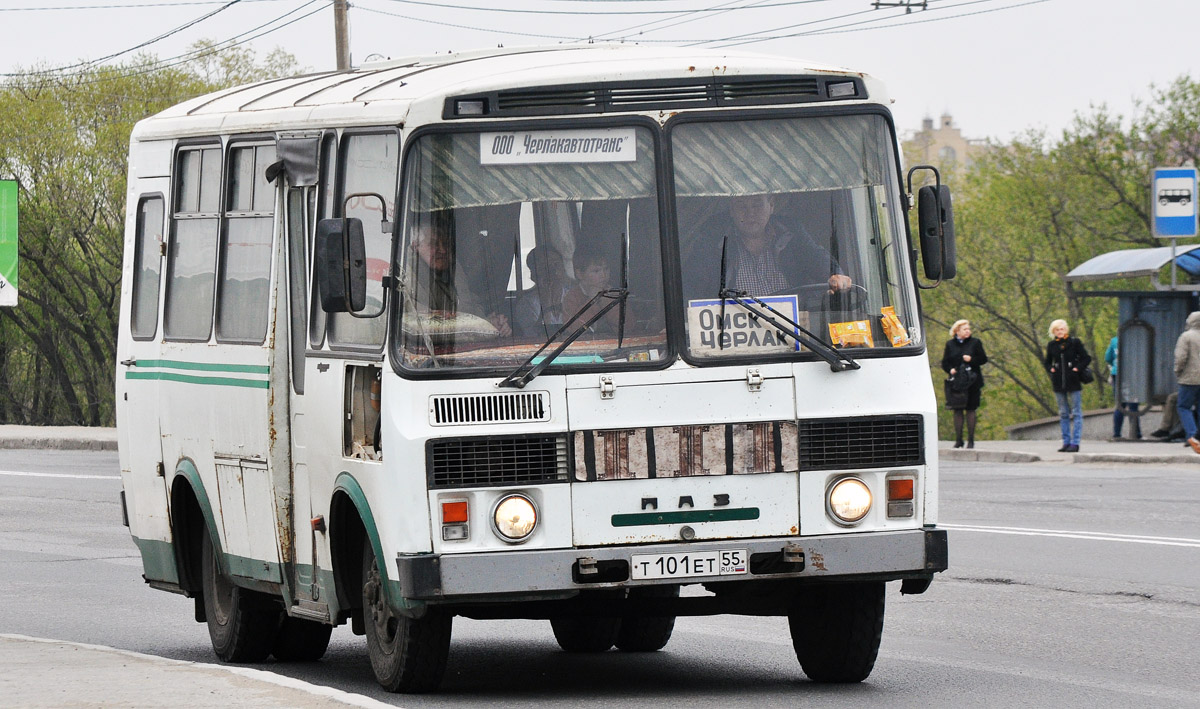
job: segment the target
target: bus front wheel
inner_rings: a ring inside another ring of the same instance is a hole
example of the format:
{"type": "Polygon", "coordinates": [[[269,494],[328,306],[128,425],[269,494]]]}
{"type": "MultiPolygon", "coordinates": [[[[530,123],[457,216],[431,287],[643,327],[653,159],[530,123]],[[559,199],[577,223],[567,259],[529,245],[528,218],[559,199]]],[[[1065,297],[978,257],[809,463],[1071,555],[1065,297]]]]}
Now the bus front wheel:
{"type": "Polygon", "coordinates": [[[622,621],[617,617],[562,617],[550,619],[554,635],[562,650],[572,653],[598,653],[607,651],[616,643],[622,621]]]}
{"type": "Polygon", "coordinates": [[[373,672],[380,685],[389,692],[419,693],[435,690],[440,683],[447,663],[452,626],[452,616],[432,607],[421,619],[395,615],[388,604],[382,578],[370,541],[366,540],[362,557],[363,561],[362,584],[363,616],[368,652],[373,672]]]}
{"type": "MultiPolygon", "coordinates": [[[[664,648],[671,638],[676,620],[675,616],[658,616],[654,617],[627,617],[622,619],[619,632],[615,643],[617,648],[624,652],[654,652],[664,648]]],[[[678,598],[680,590],[678,586],[653,586],[633,588],[629,592],[629,598],[646,598],[669,599],[678,598]]]]}
{"type": "Polygon", "coordinates": [[[806,589],[798,595],[794,610],[788,615],[790,631],[796,655],[805,674],[813,681],[823,683],[850,683],[864,681],[870,674],[877,656],[882,634],[885,604],[885,584],[881,582],[819,585],[806,589]]]}
{"type": "Polygon", "coordinates": [[[206,620],[214,652],[222,661],[238,663],[262,662],[270,654],[278,632],[282,611],[278,604],[266,596],[237,586],[223,575],[214,551],[209,532],[202,530],[201,548],[202,580],[206,620]]]}

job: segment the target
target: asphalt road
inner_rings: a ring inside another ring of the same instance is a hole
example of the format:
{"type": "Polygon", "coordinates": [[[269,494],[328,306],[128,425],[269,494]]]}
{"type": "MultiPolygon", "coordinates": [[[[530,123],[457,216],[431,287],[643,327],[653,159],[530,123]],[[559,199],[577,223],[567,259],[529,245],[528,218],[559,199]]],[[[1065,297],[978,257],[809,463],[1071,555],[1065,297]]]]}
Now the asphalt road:
{"type": "MultiPolygon", "coordinates": [[[[377,689],[366,663],[365,644],[345,627],[337,629],[325,660],[311,665],[262,664],[261,668],[406,707],[649,706],[762,706],[1027,707],[1031,706],[1182,707],[1200,703],[1200,473],[1177,466],[948,463],[943,467],[942,521],[950,530],[951,566],[923,596],[903,596],[890,584],[883,645],[874,673],[863,685],[828,687],[808,683],[796,663],[784,619],[729,617],[680,619],[670,646],[653,655],[568,655],[559,651],[546,621],[456,621],[449,668],[439,695],[391,696],[377,689]]],[[[0,456],[0,632],[99,644],[178,659],[213,662],[205,626],[192,622],[191,600],[145,587],[139,560],[120,518],[116,454],[111,452],[1,451],[0,456]]]]}

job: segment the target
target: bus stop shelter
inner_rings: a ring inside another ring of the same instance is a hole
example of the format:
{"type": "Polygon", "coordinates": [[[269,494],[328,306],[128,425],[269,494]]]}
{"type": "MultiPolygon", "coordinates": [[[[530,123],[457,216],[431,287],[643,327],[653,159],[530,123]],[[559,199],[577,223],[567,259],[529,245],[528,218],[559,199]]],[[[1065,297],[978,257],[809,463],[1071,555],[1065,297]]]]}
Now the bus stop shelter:
{"type": "Polygon", "coordinates": [[[1173,369],[1174,345],[1185,324],[1188,314],[1200,308],[1200,245],[1120,250],[1099,255],[1072,269],[1065,277],[1069,292],[1078,297],[1116,297],[1119,304],[1118,348],[1120,352],[1118,400],[1131,403],[1161,404],[1177,387],[1173,369]],[[1149,278],[1152,289],[1143,291],[1094,289],[1080,286],[1084,283],[1149,278]],[[1163,284],[1162,273],[1165,267],[1170,267],[1169,282],[1163,284]]]}

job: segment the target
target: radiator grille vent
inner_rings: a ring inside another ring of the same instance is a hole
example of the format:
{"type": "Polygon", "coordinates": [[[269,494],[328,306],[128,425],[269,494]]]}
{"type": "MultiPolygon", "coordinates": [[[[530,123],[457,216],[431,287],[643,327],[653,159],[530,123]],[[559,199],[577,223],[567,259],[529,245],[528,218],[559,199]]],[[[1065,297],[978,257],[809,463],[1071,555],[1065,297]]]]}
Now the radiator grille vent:
{"type": "Polygon", "coordinates": [[[853,82],[857,88],[851,97],[861,99],[868,95],[860,79],[848,77],[781,76],[777,75],[642,81],[583,85],[579,84],[516,89],[493,93],[447,98],[445,118],[466,117],[455,114],[455,104],[463,100],[480,100],[486,107],[484,116],[520,115],[549,115],[557,113],[593,113],[628,110],[660,110],[745,105],[761,105],[785,103],[801,103],[830,100],[824,84],[853,82]]]}
{"type": "Polygon", "coordinates": [[[550,414],[545,392],[520,392],[516,393],[436,396],[430,398],[430,421],[432,425],[458,425],[490,423],[537,422],[549,421],[550,414]]]}
{"type": "Polygon", "coordinates": [[[547,436],[489,437],[432,440],[427,445],[427,457],[431,487],[445,487],[490,486],[565,482],[569,479],[567,438],[564,434],[547,436]]]}
{"type": "Polygon", "coordinates": [[[924,460],[922,421],[920,415],[889,417],[804,420],[799,421],[799,470],[821,470],[855,468],[874,468],[923,464],[924,460]]]}

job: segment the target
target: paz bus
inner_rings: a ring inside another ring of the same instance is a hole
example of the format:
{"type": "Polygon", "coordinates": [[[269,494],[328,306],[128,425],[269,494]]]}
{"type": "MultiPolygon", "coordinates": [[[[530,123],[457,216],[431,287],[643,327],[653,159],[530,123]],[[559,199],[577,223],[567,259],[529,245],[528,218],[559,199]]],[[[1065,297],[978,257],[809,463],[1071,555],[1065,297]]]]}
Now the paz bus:
{"type": "Polygon", "coordinates": [[[955,275],[950,193],[927,170],[916,200],[902,168],[885,88],[861,73],[762,55],[585,44],[443,54],[255,83],[192,99],[137,123],[131,139],[116,390],[123,510],[150,586],[190,597],[221,661],[316,661],[339,624],[363,636],[376,680],[389,691],[434,691],[446,669],[453,619],[544,619],[563,651],[646,653],[666,646],[678,616],[729,614],[786,617],[800,669],[815,682],[858,682],[873,670],[883,626],[886,582],[919,594],[947,564],[946,534],[937,525],[936,415],[917,290],[955,275]],[[910,232],[907,214],[915,206],[921,230],[910,232]]]}

